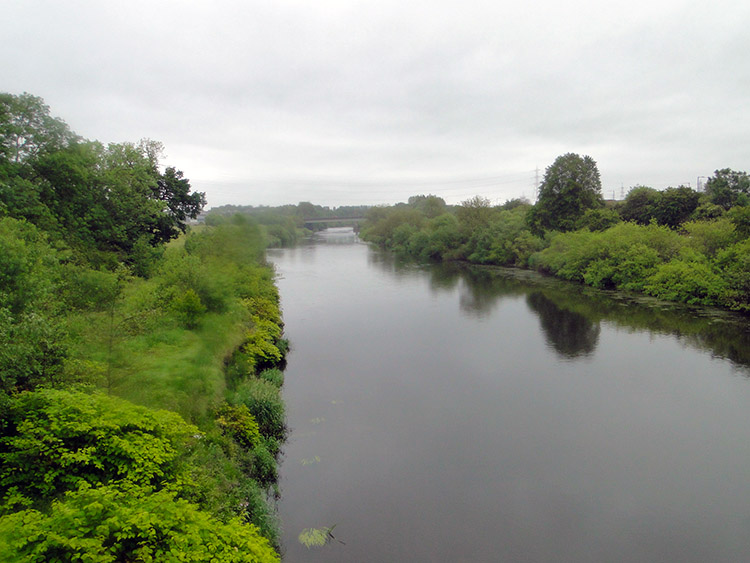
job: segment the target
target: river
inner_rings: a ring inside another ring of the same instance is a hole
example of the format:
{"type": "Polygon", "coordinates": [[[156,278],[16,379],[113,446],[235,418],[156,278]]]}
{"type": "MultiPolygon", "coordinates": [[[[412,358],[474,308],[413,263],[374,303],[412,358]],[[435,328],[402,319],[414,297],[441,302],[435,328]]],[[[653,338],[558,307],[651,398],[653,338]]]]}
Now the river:
{"type": "Polygon", "coordinates": [[[423,266],[405,263],[360,242],[350,230],[334,229],[299,247],[269,251],[269,260],[276,265],[286,330],[291,346],[284,389],[290,430],[282,459],[279,509],[283,530],[283,557],[287,562],[458,562],[465,561],[602,562],[625,561],[734,562],[750,560],[750,336],[748,319],[712,310],[693,309],[615,293],[601,292],[521,271],[452,265],[423,266]],[[333,527],[331,540],[322,547],[306,547],[297,539],[304,529],[333,527]]]}

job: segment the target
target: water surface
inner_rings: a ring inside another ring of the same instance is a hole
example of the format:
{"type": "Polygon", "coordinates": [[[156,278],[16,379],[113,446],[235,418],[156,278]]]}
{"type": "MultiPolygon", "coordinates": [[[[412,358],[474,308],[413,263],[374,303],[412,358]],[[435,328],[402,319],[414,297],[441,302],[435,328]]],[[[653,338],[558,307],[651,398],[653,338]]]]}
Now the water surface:
{"type": "Polygon", "coordinates": [[[750,337],[745,319],[710,310],[688,309],[655,301],[593,291],[524,272],[484,268],[407,265],[357,241],[351,232],[336,230],[298,248],[273,251],[268,255],[277,267],[287,336],[292,342],[284,390],[291,432],[281,468],[281,515],[285,562],[483,561],[750,561],[750,337]],[[336,540],[321,548],[307,549],[296,539],[304,528],[333,526],[336,540]]]}

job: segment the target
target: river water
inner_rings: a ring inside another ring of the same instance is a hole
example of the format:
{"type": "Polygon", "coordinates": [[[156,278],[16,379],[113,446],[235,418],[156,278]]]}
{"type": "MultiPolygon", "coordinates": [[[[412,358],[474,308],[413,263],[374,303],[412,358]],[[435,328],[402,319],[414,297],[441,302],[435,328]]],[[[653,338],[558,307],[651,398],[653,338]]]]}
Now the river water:
{"type": "Polygon", "coordinates": [[[291,342],[284,392],[291,431],[281,466],[279,513],[283,526],[283,559],[290,562],[631,561],[727,562],[750,561],[750,337],[748,318],[593,290],[520,271],[451,265],[422,266],[403,263],[358,241],[351,231],[336,229],[296,248],[268,252],[277,269],[287,336],[291,342]],[[333,539],[321,547],[305,547],[298,539],[303,529],[333,527],[333,539]]]}

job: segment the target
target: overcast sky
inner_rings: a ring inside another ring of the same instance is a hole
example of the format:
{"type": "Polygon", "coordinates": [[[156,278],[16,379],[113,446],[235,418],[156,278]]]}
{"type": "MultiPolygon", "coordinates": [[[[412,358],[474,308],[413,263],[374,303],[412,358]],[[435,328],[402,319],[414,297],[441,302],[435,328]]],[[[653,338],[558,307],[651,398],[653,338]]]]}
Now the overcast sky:
{"type": "Polygon", "coordinates": [[[78,135],[108,143],[150,138],[165,143],[165,163],[183,170],[196,190],[206,192],[209,204],[275,205],[307,201],[327,206],[394,203],[420,193],[436,193],[452,204],[482,194],[498,204],[521,195],[533,200],[537,167],[540,179],[556,157],[569,152],[590,155],[599,165],[605,198],[637,184],[660,188],[695,183],[718,168],[750,170],[750,1],[638,0],[613,3],[600,1],[342,0],[205,1],[3,0],[0,42],[0,91],[38,94],[78,135]]]}

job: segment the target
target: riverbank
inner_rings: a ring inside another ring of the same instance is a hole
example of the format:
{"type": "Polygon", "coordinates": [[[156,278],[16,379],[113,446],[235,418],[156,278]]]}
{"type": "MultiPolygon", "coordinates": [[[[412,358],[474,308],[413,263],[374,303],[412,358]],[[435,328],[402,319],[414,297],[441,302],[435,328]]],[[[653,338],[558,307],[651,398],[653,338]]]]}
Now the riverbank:
{"type": "Polygon", "coordinates": [[[74,278],[65,262],[46,261],[33,274],[61,281],[57,293],[75,306],[57,320],[64,336],[58,344],[65,352],[63,368],[54,382],[7,396],[3,404],[2,447],[0,451],[0,490],[3,500],[0,522],[0,549],[11,561],[90,554],[118,557],[126,552],[133,561],[161,557],[175,548],[186,558],[218,557],[225,561],[278,561],[279,527],[275,511],[279,451],[286,432],[284,404],[281,395],[284,358],[287,348],[273,271],[264,261],[264,244],[258,225],[239,219],[231,224],[198,230],[172,242],[154,265],[150,278],[79,267],[74,278]]]}
{"type": "Polygon", "coordinates": [[[444,261],[463,260],[471,263],[529,268],[594,287],[640,292],[660,299],[690,304],[714,306],[736,311],[750,311],[750,241],[745,216],[742,212],[728,213],[716,218],[686,221],[673,228],[653,222],[646,224],[624,221],[613,210],[601,210],[607,219],[570,232],[534,233],[526,218],[534,206],[519,202],[493,207],[478,197],[452,210],[440,209],[436,212],[417,205],[400,205],[372,210],[361,232],[362,239],[401,255],[424,261],[444,261]]]}

